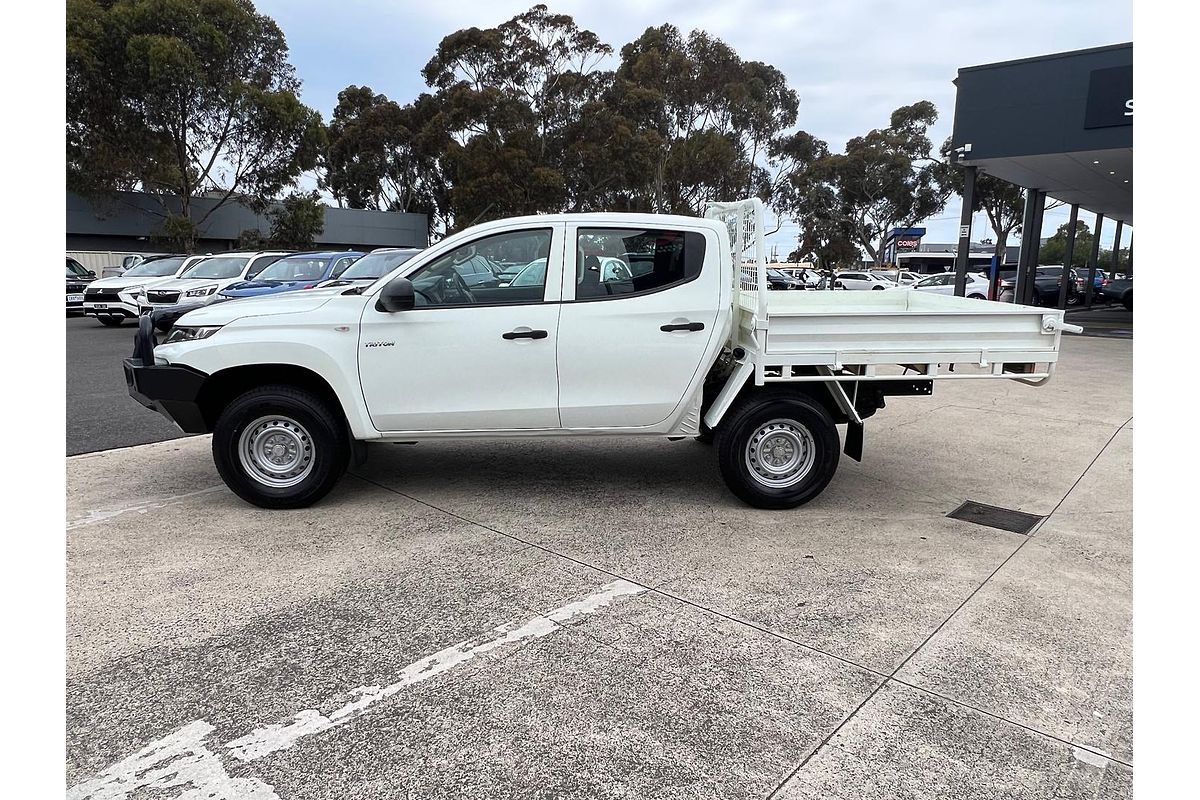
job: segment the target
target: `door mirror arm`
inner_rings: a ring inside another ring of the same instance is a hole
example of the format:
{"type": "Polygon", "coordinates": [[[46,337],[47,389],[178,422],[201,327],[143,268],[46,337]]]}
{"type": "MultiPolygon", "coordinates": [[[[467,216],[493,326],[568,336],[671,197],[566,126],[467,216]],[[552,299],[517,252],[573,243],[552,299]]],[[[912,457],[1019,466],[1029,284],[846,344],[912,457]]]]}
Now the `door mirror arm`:
{"type": "Polygon", "coordinates": [[[393,280],[384,287],[376,303],[376,310],[387,313],[393,313],[412,309],[415,305],[415,291],[412,283],[409,279],[401,277],[393,280]]]}

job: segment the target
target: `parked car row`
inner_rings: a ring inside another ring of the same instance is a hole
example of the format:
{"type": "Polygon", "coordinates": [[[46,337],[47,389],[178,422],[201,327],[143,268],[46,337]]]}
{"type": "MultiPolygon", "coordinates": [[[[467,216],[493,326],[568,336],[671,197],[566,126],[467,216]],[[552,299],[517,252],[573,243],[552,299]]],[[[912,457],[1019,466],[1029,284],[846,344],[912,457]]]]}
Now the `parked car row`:
{"type": "Polygon", "coordinates": [[[68,258],[68,308],[96,317],[103,325],[117,326],[142,314],[154,312],[176,318],[185,311],[210,303],[314,288],[320,285],[370,283],[420,251],[414,248],[383,248],[368,254],[360,251],[325,251],[296,253],[287,251],[230,252],[213,255],[165,255],[148,257],[128,269],[119,277],[99,279],[68,258]],[[79,273],[73,292],[71,278],[74,269],[79,273]]]}

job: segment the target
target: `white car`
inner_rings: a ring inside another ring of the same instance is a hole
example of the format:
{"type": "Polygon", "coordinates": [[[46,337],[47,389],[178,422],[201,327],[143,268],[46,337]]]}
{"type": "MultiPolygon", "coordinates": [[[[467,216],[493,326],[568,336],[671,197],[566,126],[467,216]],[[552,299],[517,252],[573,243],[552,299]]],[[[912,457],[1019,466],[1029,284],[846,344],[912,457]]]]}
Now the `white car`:
{"type": "Polygon", "coordinates": [[[495,220],[450,235],[367,287],[328,287],[213,304],[182,314],[162,344],[155,342],[152,319],[141,318],[133,356],[123,363],[130,396],[192,433],[212,433],[212,453],[221,478],[242,499],[265,508],[307,507],[328,493],[350,465],[366,457],[367,443],[501,437],[625,435],[713,439],[720,471],[733,495],[758,508],[793,508],[816,498],[834,476],[842,447],[838,424],[846,425],[845,454],[862,459],[864,420],[883,408],[886,395],[930,395],[936,379],[959,377],[986,357],[989,368],[971,377],[1043,383],[1052,376],[1063,330],[1082,330],[1063,323],[1063,311],[896,291],[871,297],[878,313],[865,313],[863,300],[841,292],[767,291],[763,203],[754,199],[707,206],[706,218],[643,214],[554,214],[495,220]],[[468,254],[505,263],[516,253],[548,267],[528,284],[472,286],[454,269],[468,254]],[[731,242],[730,231],[749,232],[758,290],[740,289],[745,248],[731,242]],[[618,261],[638,269],[606,271],[583,247],[624,254],[618,261]],[[875,373],[877,365],[906,365],[914,375],[875,373]]]}
{"type": "Polygon", "coordinates": [[[876,270],[871,273],[876,276],[892,282],[901,287],[913,285],[923,277],[919,274],[908,271],[900,270],[898,278],[895,270],[876,270]]]}
{"type": "MultiPolygon", "coordinates": [[[[927,276],[911,286],[912,290],[937,294],[954,295],[955,291],[955,273],[949,272],[931,276],[927,276]]],[[[968,273],[964,296],[973,299],[987,299],[989,287],[989,280],[984,276],[977,273],[968,273]]]]}
{"type": "Polygon", "coordinates": [[[883,290],[896,288],[896,284],[892,281],[875,275],[868,271],[846,271],[836,273],[836,280],[840,282],[843,288],[849,290],[883,290]]]}
{"type": "Polygon", "coordinates": [[[269,265],[290,253],[285,251],[223,253],[211,256],[193,265],[177,277],[148,288],[138,301],[139,313],[145,313],[156,309],[208,303],[212,302],[220,291],[237,282],[250,280],[269,265]]]}
{"type": "Polygon", "coordinates": [[[183,273],[207,257],[202,255],[170,255],[147,257],[123,272],[122,276],[99,279],[88,284],[84,297],[84,314],[96,317],[103,325],[118,326],[127,318],[136,318],[139,313],[139,299],[146,289],[162,284],[183,273]]]}
{"type": "Polygon", "coordinates": [[[390,272],[422,251],[417,248],[378,248],[357,259],[337,277],[318,284],[316,288],[331,286],[367,286],[390,272]]]}

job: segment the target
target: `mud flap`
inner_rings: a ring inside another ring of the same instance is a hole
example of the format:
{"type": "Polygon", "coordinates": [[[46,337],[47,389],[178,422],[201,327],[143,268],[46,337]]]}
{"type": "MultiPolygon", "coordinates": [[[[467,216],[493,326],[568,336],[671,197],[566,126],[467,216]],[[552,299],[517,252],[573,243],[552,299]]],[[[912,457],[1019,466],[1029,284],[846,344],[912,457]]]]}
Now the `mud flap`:
{"type": "Polygon", "coordinates": [[[851,420],[847,426],[844,448],[843,452],[849,457],[857,461],[861,462],[862,458],[864,441],[864,423],[851,420]]]}

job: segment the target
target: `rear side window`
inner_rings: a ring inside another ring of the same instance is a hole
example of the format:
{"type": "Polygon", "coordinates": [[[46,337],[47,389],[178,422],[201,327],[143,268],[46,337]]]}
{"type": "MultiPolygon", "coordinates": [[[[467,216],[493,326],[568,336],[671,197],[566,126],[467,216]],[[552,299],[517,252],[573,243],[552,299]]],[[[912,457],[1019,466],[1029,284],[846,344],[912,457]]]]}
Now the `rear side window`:
{"type": "Polygon", "coordinates": [[[689,231],[637,228],[586,228],[578,230],[576,261],[576,300],[608,299],[655,292],[688,282],[700,276],[705,256],[705,242],[703,234],[689,231]]]}

